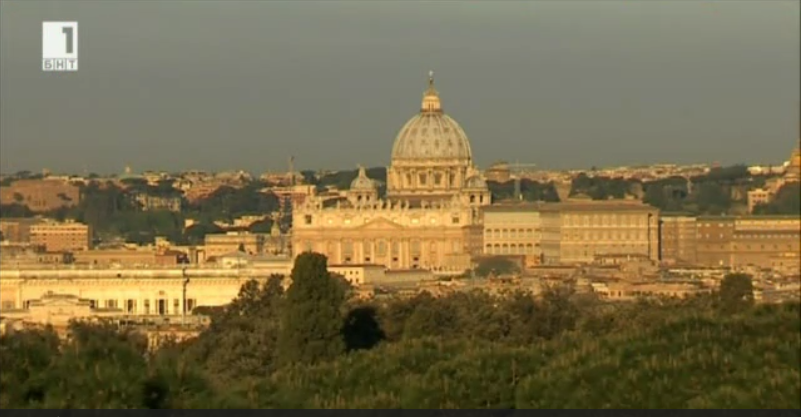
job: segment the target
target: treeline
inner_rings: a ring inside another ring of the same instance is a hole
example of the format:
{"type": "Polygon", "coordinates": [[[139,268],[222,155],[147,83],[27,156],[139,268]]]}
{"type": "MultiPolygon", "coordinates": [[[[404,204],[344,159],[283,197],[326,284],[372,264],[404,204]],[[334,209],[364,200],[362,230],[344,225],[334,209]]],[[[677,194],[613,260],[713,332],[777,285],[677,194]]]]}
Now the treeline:
{"type": "MultiPolygon", "coordinates": [[[[94,181],[80,186],[81,200],[77,205],[40,214],[60,220],[70,219],[89,224],[97,241],[121,237],[128,242],[140,244],[153,242],[156,236],[163,236],[179,244],[200,244],[207,233],[215,233],[223,231],[214,224],[214,220],[227,221],[245,215],[265,215],[279,209],[279,201],[275,195],[260,191],[267,185],[258,181],[253,181],[240,188],[225,186],[219,188],[206,197],[195,202],[187,202],[178,190],[174,189],[171,181],[162,181],[153,187],[140,179],[125,180],[127,189],[120,187],[111,182],[101,183],[94,181]],[[135,197],[139,192],[153,196],[182,198],[182,212],[174,212],[167,210],[144,210],[135,197]],[[197,220],[196,224],[188,228],[184,227],[186,218],[197,220]]],[[[24,205],[13,204],[0,206],[0,217],[31,217],[36,215],[24,205]]],[[[249,231],[269,233],[272,223],[269,218],[251,225],[249,231]]]]}
{"type": "Polygon", "coordinates": [[[70,341],[60,342],[48,331],[20,331],[0,337],[0,407],[7,408],[517,408],[797,408],[801,405],[799,364],[801,344],[799,304],[753,306],[750,277],[741,275],[728,276],[717,294],[685,300],[670,299],[606,304],[586,295],[575,294],[567,287],[550,289],[537,299],[519,292],[496,296],[474,291],[436,298],[424,293],[414,298],[369,302],[349,301],[349,287],[326,272],[324,256],[306,253],[299,258],[292,273],[293,284],[284,292],[277,278],[260,285],[253,281],[244,285],[237,300],[212,314],[212,325],[194,340],[170,344],[148,353],[141,336],[113,328],[74,325],[70,341]]]}
{"type": "MultiPolygon", "coordinates": [[[[171,180],[165,180],[154,186],[148,185],[144,180],[127,179],[127,189],[123,189],[110,182],[103,184],[92,182],[81,187],[82,201],[76,206],[42,214],[60,219],[74,219],[91,225],[97,238],[120,236],[130,243],[152,243],[155,236],[164,236],[180,244],[200,243],[207,233],[221,232],[220,228],[214,225],[215,220],[229,221],[243,215],[263,215],[279,209],[279,202],[275,195],[260,191],[270,185],[259,181],[250,181],[240,188],[223,186],[201,200],[191,203],[184,200],[182,212],[175,213],[164,210],[143,211],[133,197],[137,192],[155,196],[181,198],[181,193],[173,187],[171,180]],[[185,229],[184,224],[187,218],[199,220],[195,226],[185,229]]],[[[633,196],[666,212],[681,212],[692,215],[746,214],[747,191],[765,185],[766,177],[750,175],[745,165],[711,169],[709,173],[689,179],[674,177],[649,182],[602,177],[590,177],[584,174],[577,175],[572,181],[570,195],[582,194],[596,200],[621,199],[633,196]]],[[[779,214],[788,215],[801,213],[801,184],[792,182],[781,188],[771,203],[756,207],[756,214],[779,214]]],[[[520,183],[520,194],[524,201],[560,201],[554,184],[522,179],[520,183]]],[[[302,172],[306,181],[322,190],[328,186],[347,189],[359,170],[350,170],[329,174],[318,178],[310,171],[302,172]]],[[[515,198],[514,181],[500,183],[489,181],[488,186],[495,202],[515,198]]],[[[30,217],[34,215],[26,206],[17,203],[0,206],[0,217],[30,217]]],[[[381,167],[367,169],[367,174],[379,183],[379,194],[383,196],[386,186],[386,169],[381,167]]],[[[266,219],[249,228],[254,232],[269,232],[272,220],[266,219]]]]}

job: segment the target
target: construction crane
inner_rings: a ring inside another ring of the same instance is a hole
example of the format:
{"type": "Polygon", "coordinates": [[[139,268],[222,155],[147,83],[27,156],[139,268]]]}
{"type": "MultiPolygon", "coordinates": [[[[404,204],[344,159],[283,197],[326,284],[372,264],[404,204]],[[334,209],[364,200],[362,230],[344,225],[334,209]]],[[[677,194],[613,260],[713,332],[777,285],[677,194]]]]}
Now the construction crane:
{"type": "Polygon", "coordinates": [[[533,170],[537,165],[533,163],[521,163],[515,162],[508,165],[509,167],[510,175],[514,181],[514,198],[517,200],[522,200],[521,185],[521,174],[524,172],[533,170]]]}

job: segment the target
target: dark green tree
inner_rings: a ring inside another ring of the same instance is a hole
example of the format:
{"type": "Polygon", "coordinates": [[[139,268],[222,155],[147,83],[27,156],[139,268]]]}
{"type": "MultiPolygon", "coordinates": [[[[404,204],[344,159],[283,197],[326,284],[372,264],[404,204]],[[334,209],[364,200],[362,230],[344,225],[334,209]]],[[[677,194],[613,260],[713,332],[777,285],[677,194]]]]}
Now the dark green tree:
{"type": "Polygon", "coordinates": [[[275,355],[279,329],[280,307],[284,293],[280,276],[274,276],[261,286],[256,280],[247,281],[241,288],[238,297],[220,313],[213,316],[211,324],[187,350],[188,356],[197,363],[201,363],[209,373],[225,383],[255,377],[265,377],[275,370],[277,365],[275,355]]]}
{"type": "Polygon", "coordinates": [[[733,273],[725,276],[720,286],[719,293],[719,300],[722,310],[729,313],[739,312],[753,305],[754,301],[752,277],[747,274],[737,273],[733,273]]]}
{"type": "Polygon", "coordinates": [[[320,253],[306,252],[297,257],[291,274],[292,283],[287,291],[286,302],[283,309],[278,343],[279,349],[279,358],[282,363],[315,363],[332,359],[344,351],[345,345],[341,331],[342,327],[342,317],[341,310],[344,300],[343,286],[331,277],[327,269],[327,258],[320,253]]]}

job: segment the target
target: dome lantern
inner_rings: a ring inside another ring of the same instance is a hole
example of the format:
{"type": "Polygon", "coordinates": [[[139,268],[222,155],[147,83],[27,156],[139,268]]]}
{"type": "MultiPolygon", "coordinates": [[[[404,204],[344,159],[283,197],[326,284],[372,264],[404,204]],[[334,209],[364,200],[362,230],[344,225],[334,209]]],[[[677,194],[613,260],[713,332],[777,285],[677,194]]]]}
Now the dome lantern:
{"type": "Polygon", "coordinates": [[[432,112],[442,112],[440,99],[438,93],[434,87],[433,71],[429,71],[429,88],[425,91],[421,107],[421,111],[425,113],[432,112]]]}

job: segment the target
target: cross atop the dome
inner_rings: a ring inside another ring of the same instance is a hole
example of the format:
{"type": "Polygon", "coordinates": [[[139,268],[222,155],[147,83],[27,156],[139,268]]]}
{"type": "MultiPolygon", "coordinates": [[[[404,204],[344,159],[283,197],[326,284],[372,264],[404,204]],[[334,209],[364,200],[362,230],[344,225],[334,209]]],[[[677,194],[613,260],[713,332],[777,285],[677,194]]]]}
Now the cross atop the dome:
{"type": "Polygon", "coordinates": [[[434,78],[434,72],[435,71],[431,70],[429,72],[429,84],[432,85],[433,85],[434,78]]]}

